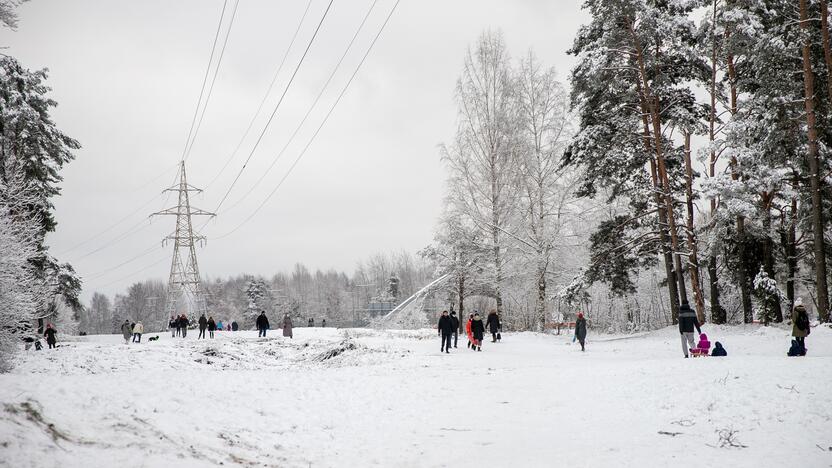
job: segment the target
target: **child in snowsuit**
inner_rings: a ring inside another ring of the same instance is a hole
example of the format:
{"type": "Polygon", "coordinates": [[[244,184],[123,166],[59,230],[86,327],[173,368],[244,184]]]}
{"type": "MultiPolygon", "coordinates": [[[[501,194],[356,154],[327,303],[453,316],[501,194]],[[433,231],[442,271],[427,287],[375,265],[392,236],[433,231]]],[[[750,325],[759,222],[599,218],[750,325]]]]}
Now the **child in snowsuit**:
{"type": "Polygon", "coordinates": [[[702,355],[706,356],[709,354],[711,345],[708,339],[706,334],[702,333],[700,335],[700,340],[696,347],[692,350],[695,355],[702,355]]]}
{"type": "Polygon", "coordinates": [[[710,355],[713,357],[727,357],[727,352],[724,348],[720,342],[715,342],[714,348],[710,355]]]}

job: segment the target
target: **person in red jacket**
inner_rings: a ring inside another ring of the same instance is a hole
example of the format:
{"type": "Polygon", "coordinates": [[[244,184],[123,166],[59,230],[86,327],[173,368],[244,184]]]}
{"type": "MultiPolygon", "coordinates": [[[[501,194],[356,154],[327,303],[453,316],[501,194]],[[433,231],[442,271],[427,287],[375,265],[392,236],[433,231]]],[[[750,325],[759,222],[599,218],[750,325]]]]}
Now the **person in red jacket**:
{"type": "Polygon", "coordinates": [[[465,326],[466,336],[467,334],[468,340],[468,348],[472,348],[473,344],[473,337],[471,329],[471,325],[473,318],[473,314],[470,314],[465,326]]]}

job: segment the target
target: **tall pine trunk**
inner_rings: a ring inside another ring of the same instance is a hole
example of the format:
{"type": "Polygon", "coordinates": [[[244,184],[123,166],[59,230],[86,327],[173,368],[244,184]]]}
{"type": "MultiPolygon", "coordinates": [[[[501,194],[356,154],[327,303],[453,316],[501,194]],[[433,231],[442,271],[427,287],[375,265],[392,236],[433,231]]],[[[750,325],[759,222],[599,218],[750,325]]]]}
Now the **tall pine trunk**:
{"type": "Polygon", "coordinates": [[[823,212],[821,190],[820,160],[818,150],[814,95],[814,78],[811,63],[811,38],[809,27],[807,0],[799,0],[800,16],[800,27],[803,33],[802,50],[802,56],[804,84],[804,101],[808,138],[808,151],[807,158],[810,172],[809,176],[812,204],[811,208],[813,235],[813,246],[818,314],[819,318],[822,322],[829,322],[829,307],[826,268],[824,230],[825,226],[823,212]]]}
{"type": "MultiPolygon", "coordinates": [[[[741,297],[744,322],[749,323],[753,322],[753,314],[751,296],[751,286],[749,273],[747,269],[746,258],[747,254],[746,245],[745,219],[741,216],[737,216],[736,220],[737,240],[738,244],[737,255],[739,258],[737,274],[741,297]]],[[[737,114],[737,90],[736,86],[737,80],[735,65],[733,56],[730,52],[727,56],[727,64],[730,92],[730,106],[729,110],[732,117],[737,114]]],[[[736,158],[732,156],[730,164],[731,170],[731,176],[734,181],[739,180],[740,176],[738,165],[736,158]]],[[[726,38],[730,35],[726,30],[726,38]]]]}
{"type": "MultiPolygon", "coordinates": [[[[671,242],[671,247],[674,254],[672,256],[675,267],[675,276],[679,297],[682,302],[687,302],[687,297],[681,258],[679,254],[680,250],[674,212],[673,199],[665,162],[662,140],[661,122],[658,97],[653,96],[649,84],[642,47],[630,21],[628,25],[633,47],[635,51],[641,91],[649,113],[652,130],[652,146],[654,151],[659,185],[665,212],[665,219],[671,242]]],[[[674,315],[674,323],[676,323],[678,310],[674,315]]]]}
{"type": "MultiPolygon", "coordinates": [[[[666,217],[660,193],[660,189],[655,160],[651,157],[650,162],[650,175],[652,181],[654,202],[657,208],[659,228],[660,245],[664,261],[665,271],[671,310],[671,320],[674,324],[678,323],[679,296],[678,292],[676,276],[674,272],[672,251],[671,251],[666,228],[667,224],[666,217]]],[[[641,83],[637,81],[636,84],[640,101],[643,130],[643,141],[647,154],[653,153],[651,135],[647,107],[641,87],[641,83]]]]}
{"type": "Polygon", "coordinates": [[[693,174],[691,158],[691,139],[690,133],[684,132],[684,149],[686,190],[687,226],[687,241],[689,254],[688,261],[690,276],[691,288],[693,292],[696,312],[700,323],[704,323],[705,319],[705,308],[703,295],[699,280],[698,248],[697,248],[694,221],[693,186],[693,174]]]}
{"type": "MultiPolygon", "coordinates": [[[[775,279],[774,256],[774,243],[771,237],[771,206],[774,199],[774,194],[769,192],[763,192],[761,197],[763,216],[763,226],[765,233],[763,248],[764,252],[763,259],[763,269],[771,279],[775,279]]],[[[781,304],[779,295],[775,295],[769,298],[769,303],[767,309],[773,310],[774,314],[774,322],[779,323],[783,321],[783,316],[781,304]]]]}
{"type": "MultiPolygon", "coordinates": [[[[712,36],[710,94],[709,131],[709,141],[711,148],[709,159],[709,178],[714,179],[716,175],[717,152],[713,147],[716,136],[716,119],[717,93],[716,89],[718,60],[717,53],[717,38],[715,25],[717,21],[717,0],[713,1],[712,21],[714,32],[712,36]]],[[[710,295],[711,319],[713,323],[721,324],[726,322],[725,313],[720,304],[717,265],[717,257],[712,248],[708,261],[708,270],[710,295]]],[[[715,219],[717,207],[717,199],[711,198],[710,204],[711,227],[715,229],[715,219]]]]}

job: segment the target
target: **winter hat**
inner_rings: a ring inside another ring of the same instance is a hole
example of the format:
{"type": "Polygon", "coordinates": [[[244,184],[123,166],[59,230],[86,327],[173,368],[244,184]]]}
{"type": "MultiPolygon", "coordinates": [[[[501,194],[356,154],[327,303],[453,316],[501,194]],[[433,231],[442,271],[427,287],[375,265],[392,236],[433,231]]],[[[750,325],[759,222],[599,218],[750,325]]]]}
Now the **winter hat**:
{"type": "Polygon", "coordinates": [[[700,340],[706,340],[708,339],[706,334],[705,333],[701,333],[700,336],[700,340]]]}
{"type": "Polygon", "coordinates": [[[577,316],[578,318],[582,318],[584,317],[582,312],[578,312],[577,316]]]}

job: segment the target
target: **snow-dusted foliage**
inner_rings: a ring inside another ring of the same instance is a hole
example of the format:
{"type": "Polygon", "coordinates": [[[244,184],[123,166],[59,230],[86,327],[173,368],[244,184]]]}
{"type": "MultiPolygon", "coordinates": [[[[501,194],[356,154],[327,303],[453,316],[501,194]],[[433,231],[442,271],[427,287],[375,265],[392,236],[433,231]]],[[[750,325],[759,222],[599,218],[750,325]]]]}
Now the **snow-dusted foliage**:
{"type": "Polygon", "coordinates": [[[42,283],[38,279],[36,270],[30,261],[37,255],[38,243],[40,236],[40,224],[38,219],[27,213],[25,208],[30,204],[39,202],[40,198],[26,181],[19,166],[14,164],[14,160],[9,158],[3,161],[5,178],[0,179],[0,372],[6,372],[11,366],[11,360],[23,337],[33,335],[33,321],[39,300],[39,295],[43,293],[42,283]]]}

